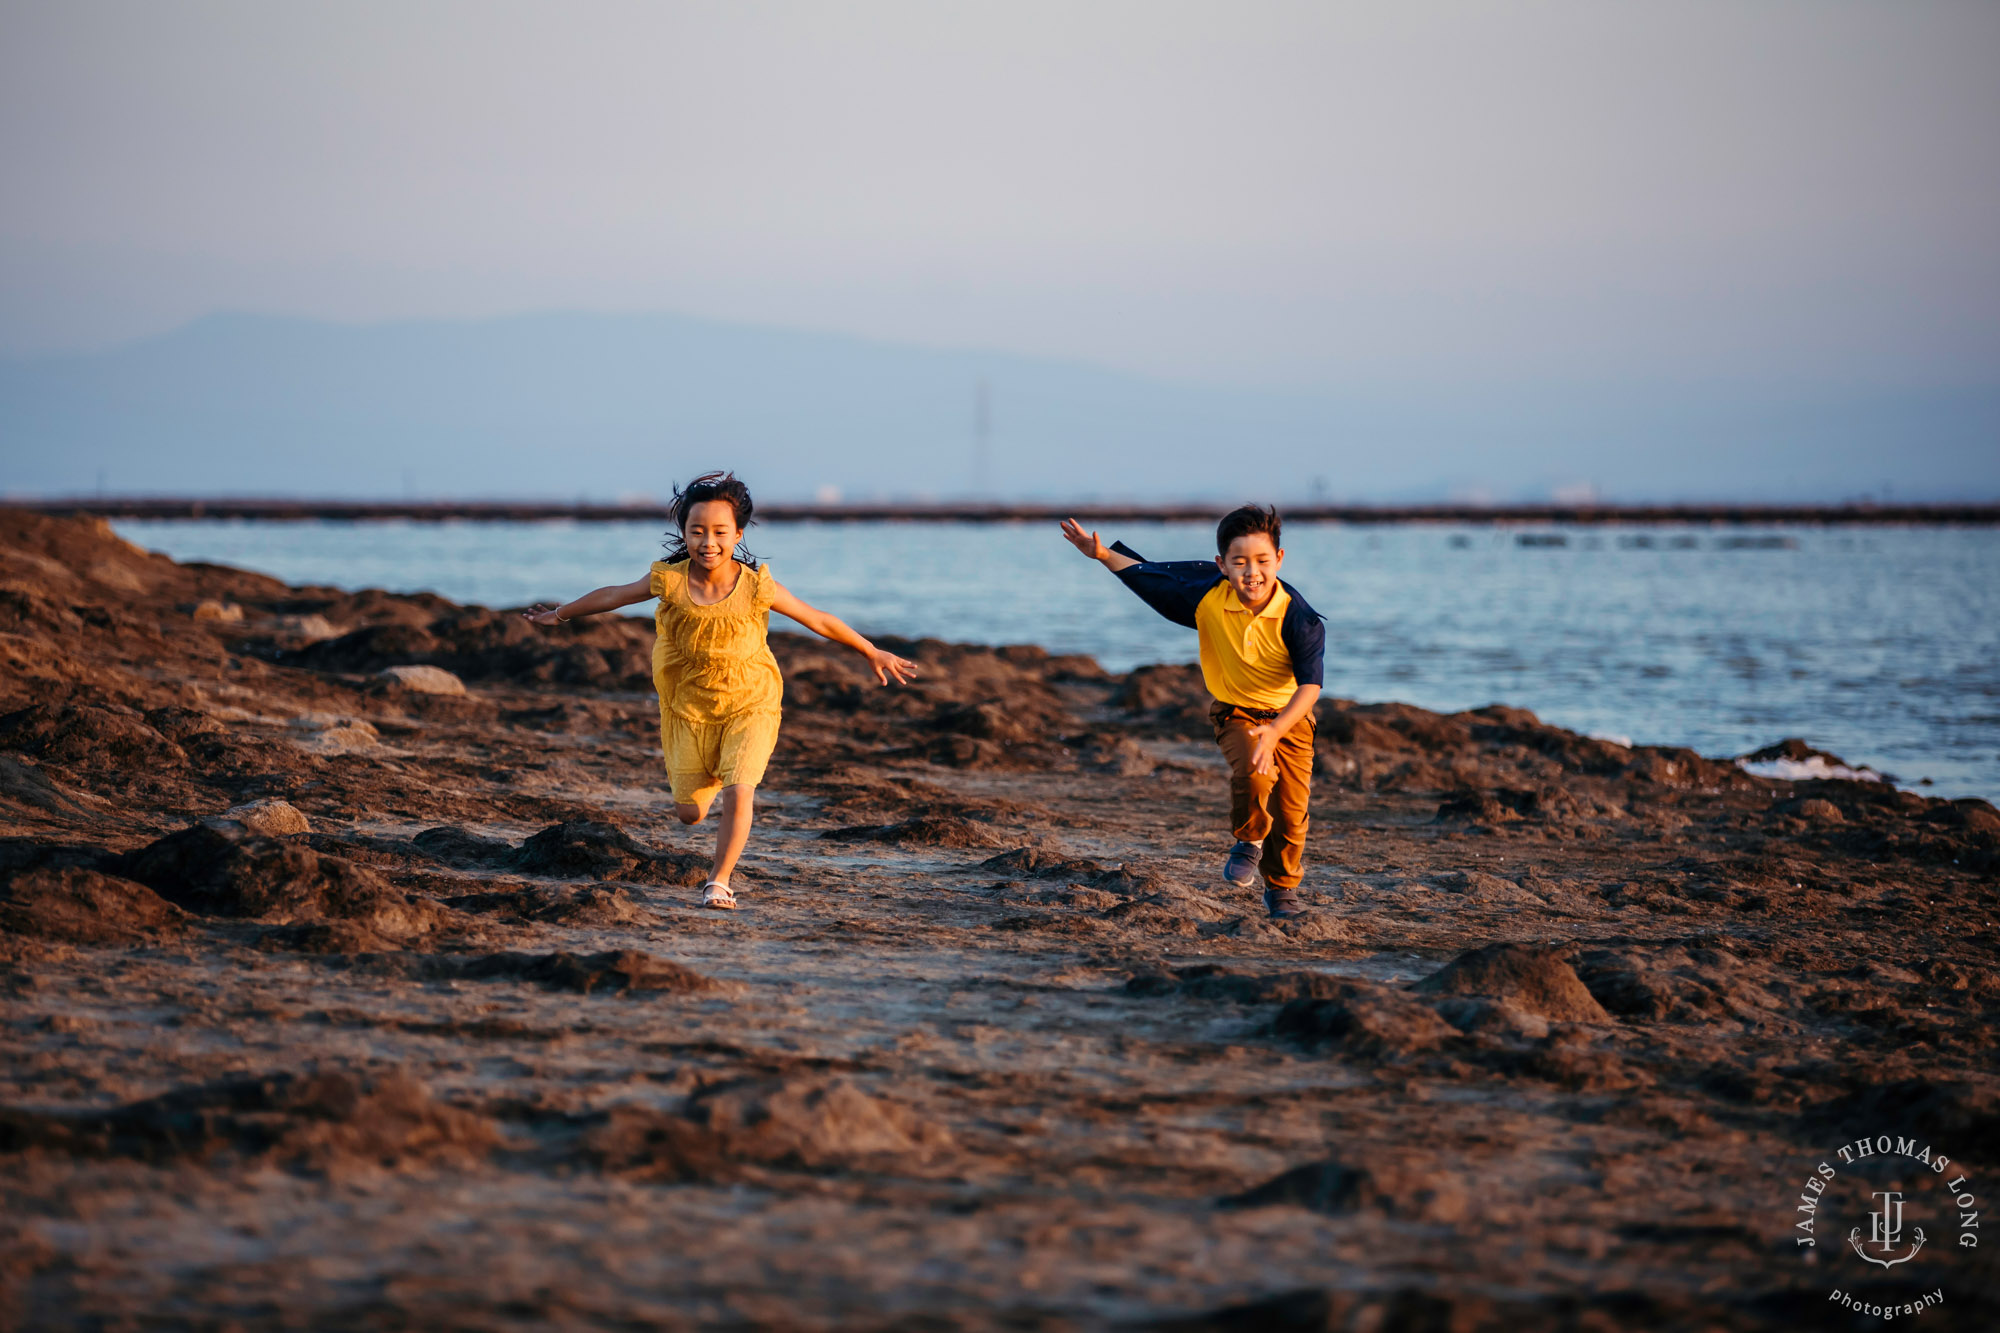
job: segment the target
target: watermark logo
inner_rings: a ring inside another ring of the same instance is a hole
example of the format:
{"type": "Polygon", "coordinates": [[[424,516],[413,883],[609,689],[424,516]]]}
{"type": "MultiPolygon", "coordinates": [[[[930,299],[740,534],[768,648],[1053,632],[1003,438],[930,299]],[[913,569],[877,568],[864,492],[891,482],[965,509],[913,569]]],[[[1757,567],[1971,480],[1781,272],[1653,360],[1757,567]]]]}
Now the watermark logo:
{"type": "Polygon", "coordinates": [[[1944,1303],[1947,1291],[1937,1280],[1953,1252],[1976,1250],[1980,1234],[1979,1200],[1969,1173],[1927,1142],[1908,1136],[1880,1134],[1844,1144],[1814,1167],[1802,1183],[1792,1208],[1794,1247],[1811,1263],[1842,1261],[1840,1285],[1830,1289],[1827,1300],[1864,1316],[1885,1320],[1918,1315],[1944,1303]],[[1927,1224],[1938,1238],[1927,1253],[1927,1224]],[[1827,1257],[1821,1260],[1821,1241],[1825,1240],[1827,1257]]]}
{"type": "Polygon", "coordinates": [[[1860,1239],[1860,1227],[1851,1230],[1849,1239],[1856,1253],[1867,1262],[1890,1268],[1914,1258],[1924,1245],[1925,1235],[1920,1227],[1914,1229],[1914,1243],[1907,1253],[1893,1255],[1902,1234],[1903,1197],[1900,1191],[1876,1191],[1873,1197],[1880,1202],[1880,1207],[1870,1212],[1871,1224],[1869,1245],[1878,1249],[1878,1254],[1869,1254],[1860,1239]]]}

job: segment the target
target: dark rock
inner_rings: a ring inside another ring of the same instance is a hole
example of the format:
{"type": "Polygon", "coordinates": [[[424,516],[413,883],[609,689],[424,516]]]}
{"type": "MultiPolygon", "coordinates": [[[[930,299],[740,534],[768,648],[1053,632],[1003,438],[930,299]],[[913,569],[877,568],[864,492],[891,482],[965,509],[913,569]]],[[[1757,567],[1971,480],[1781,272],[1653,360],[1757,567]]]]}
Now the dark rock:
{"type": "Polygon", "coordinates": [[[1574,969],[1580,981],[1604,1010],[1621,1018],[1683,1023],[1708,1022],[1725,1015],[1753,1021],[1767,1018],[1780,1003],[1759,985],[1741,961],[1721,949],[1666,947],[1590,950],[1579,955],[1574,969]]]}
{"type": "Polygon", "coordinates": [[[1847,767],[1846,761],[1835,755],[1813,747],[1800,738],[1786,738],[1777,743],[1740,756],[1742,762],[1767,762],[1781,760],[1804,762],[1818,757],[1830,766],[1847,767]]]}
{"type": "Polygon", "coordinates": [[[183,768],[188,762],[186,751],[147,724],[134,709],[91,704],[35,705],[0,716],[0,746],[53,763],[88,768],[183,768]]]}
{"type": "Polygon", "coordinates": [[[1938,803],[1926,812],[1926,817],[1930,822],[1986,834],[2000,833],[2000,811],[1987,801],[1977,798],[1963,798],[1958,800],[1938,803]]]}
{"type": "Polygon", "coordinates": [[[1216,965],[1203,964],[1167,972],[1149,971],[1136,974],[1124,985],[1127,994],[1147,996],[1177,993],[1192,998],[1247,1004],[1286,1003],[1300,999],[1333,999],[1344,993],[1345,980],[1322,972],[1292,971],[1273,973],[1236,973],[1216,965]]]}
{"type": "Polygon", "coordinates": [[[1142,666],[1128,673],[1111,700],[1114,706],[1131,711],[1147,711],[1179,708],[1194,704],[1206,707],[1209,697],[1198,666],[1175,664],[1142,666]]]}
{"type": "Polygon", "coordinates": [[[34,868],[16,873],[0,885],[0,932],[87,945],[135,943],[178,933],[187,921],[184,913],[141,884],[86,868],[34,868]]]}
{"type": "Polygon", "coordinates": [[[192,826],[120,858],[120,870],[180,907],[206,915],[254,919],[280,925],[329,920],[357,920],[382,935],[399,939],[423,933],[436,926],[442,914],[437,904],[399,892],[371,870],[340,857],[323,854],[294,841],[255,837],[235,838],[209,826],[192,826]]]}
{"type": "Polygon", "coordinates": [[[27,870],[80,868],[113,873],[120,860],[118,854],[98,846],[52,843],[30,838],[0,838],[0,881],[27,870]]]}
{"type": "Polygon", "coordinates": [[[1394,1217],[1440,1222],[1459,1221],[1467,1215],[1469,1199],[1458,1179],[1449,1172],[1424,1170],[1387,1161],[1360,1166],[1329,1159],[1296,1167],[1252,1189],[1218,1200],[1218,1206],[1227,1210],[1290,1205],[1333,1216],[1368,1210],[1394,1217]]]}
{"type": "Polygon", "coordinates": [[[574,819],[545,829],[525,841],[514,858],[515,867],[526,873],[557,878],[607,880],[692,886],[703,882],[711,865],[706,858],[680,851],[655,852],[639,844],[615,824],[574,819]]]}
{"type": "Polygon", "coordinates": [[[1093,860],[1067,858],[1035,846],[1024,846],[1004,852],[980,862],[980,867],[997,873],[1027,876],[1092,884],[1102,875],[1123,872],[1123,866],[1108,866],[1093,860]]]}
{"type": "Polygon", "coordinates": [[[43,811],[74,817],[85,814],[86,810],[73,793],[64,789],[47,776],[34,763],[0,753],[0,798],[43,811]]]}
{"type": "Polygon", "coordinates": [[[412,844],[427,855],[455,868],[497,868],[514,864],[517,849],[505,841],[478,836],[455,826],[441,826],[421,831],[412,840],[412,844]]]}
{"type": "Polygon", "coordinates": [[[335,920],[276,926],[262,933],[257,942],[259,948],[266,951],[281,951],[324,956],[356,956],[389,952],[401,948],[401,943],[356,920],[335,920]]]}
{"type": "Polygon", "coordinates": [[[500,1138],[492,1123],[479,1115],[434,1100],[422,1085],[400,1073],[356,1074],[340,1072],[313,1074],[284,1073],[199,1085],[105,1111],[45,1112],[0,1107],[0,1153],[36,1148],[81,1157],[130,1157],[152,1162],[208,1158],[227,1152],[246,1160],[277,1158],[290,1164],[322,1168],[342,1158],[389,1164],[451,1156],[483,1156],[500,1138]]]}
{"type": "Polygon", "coordinates": [[[631,949],[582,955],[560,952],[548,954],[499,953],[479,956],[437,958],[426,963],[428,974],[436,979],[525,980],[552,989],[588,994],[607,990],[621,995],[633,992],[695,993],[717,989],[715,981],[682,965],[631,949]]]}
{"type": "Polygon", "coordinates": [[[711,1131],[731,1157],[772,1164],[819,1168],[851,1163],[857,1160],[909,1153],[923,1146],[940,1146],[949,1139],[942,1129],[922,1125],[901,1106],[871,1096],[849,1080],[752,1079],[706,1088],[689,1100],[687,1118],[711,1131]]]}
{"type": "Polygon", "coordinates": [[[1545,1038],[1549,1032],[1548,1021],[1522,1010],[1505,1000],[1468,995],[1447,997],[1436,1005],[1438,1015],[1460,1032],[1486,1038],[1533,1040],[1545,1038]]]}
{"type": "Polygon", "coordinates": [[[749,1078],[704,1088],[691,1097],[682,1115],[640,1107],[619,1107],[602,1116],[584,1135],[579,1146],[584,1156],[601,1170],[656,1181],[716,1181],[739,1177],[744,1164],[811,1170],[856,1166],[947,1147],[951,1137],[943,1130],[920,1122],[900,1106],[873,1097],[848,1080],[749,1078]]]}
{"type": "MultiPolygon", "coordinates": [[[[1329,1333],[1347,1327],[1347,1315],[1354,1303],[1352,1295],[1307,1287],[1191,1315],[1147,1324],[1156,1333],[1329,1333]]],[[[1380,1327],[1401,1330],[1411,1326],[1399,1323],[1380,1327]]]]}
{"type": "Polygon", "coordinates": [[[282,656],[287,664],[328,672],[373,674],[385,666],[428,663],[441,649],[438,640],[424,629],[404,624],[370,625],[339,637],[312,643],[282,656]]]}
{"type": "Polygon", "coordinates": [[[690,1183],[727,1181],[741,1174],[713,1131],[684,1117],[648,1107],[626,1105],[613,1108],[596,1118],[580,1138],[579,1150],[587,1162],[605,1172],[659,1183],[690,1183]]]}
{"type": "Polygon", "coordinates": [[[2000,1093],[1987,1083],[1918,1077],[1865,1086],[1803,1114],[1804,1132],[1812,1138],[1840,1141],[1879,1134],[1887,1127],[1899,1133],[1924,1135],[1934,1149],[1966,1162],[1977,1162],[1988,1168],[2000,1164],[2000,1093]]]}
{"type": "Polygon", "coordinates": [[[160,734],[178,743],[182,743],[199,736],[223,733],[226,729],[220,721],[206,713],[178,706],[168,706],[147,710],[144,715],[145,722],[160,734]]]}
{"type": "Polygon", "coordinates": [[[1353,1055],[1378,1059],[1389,1059],[1429,1050],[1456,1035],[1431,1008],[1404,992],[1362,981],[1344,979],[1336,981],[1330,996],[1301,997],[1284,1004],[1272,1026],[1276,1033],[1313,1044],[1330,1043],[1353,1055]]]}

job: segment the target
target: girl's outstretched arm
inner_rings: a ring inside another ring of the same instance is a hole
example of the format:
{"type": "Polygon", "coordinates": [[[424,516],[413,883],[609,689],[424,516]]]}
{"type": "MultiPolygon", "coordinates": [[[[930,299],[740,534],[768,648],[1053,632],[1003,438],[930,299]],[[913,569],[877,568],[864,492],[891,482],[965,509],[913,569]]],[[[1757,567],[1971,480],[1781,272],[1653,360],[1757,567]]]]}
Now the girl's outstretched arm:
{"type": "Polygon", "coordinates": [[[537,625],[550,626],[580,617],[608,611],[649,600],[653,595],[650,575],[630,584],[600,587],[574,600],[552,608],[537,604],[522,613],[524,618],[537,625]]]}
{"type": "Polygon", "coordinates": [[[773,593],[772,609],[792,619],[822,637],[852,648],[866,658],[883,686],[894,679],[896,683],[905,683],[919,671],[915,663],[878,648],[835,616],[810,606],[779,584],[773,593]]]}

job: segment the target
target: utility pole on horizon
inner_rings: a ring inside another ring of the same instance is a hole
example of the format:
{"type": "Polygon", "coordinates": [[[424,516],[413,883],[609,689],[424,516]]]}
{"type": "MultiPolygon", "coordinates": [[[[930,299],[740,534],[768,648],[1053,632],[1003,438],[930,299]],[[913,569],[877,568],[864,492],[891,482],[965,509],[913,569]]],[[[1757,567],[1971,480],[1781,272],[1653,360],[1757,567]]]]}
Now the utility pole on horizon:
{"type": "Polygon", "coordinates": [[[975,396],[973,451],[971,473],[972,489],[974,496],[985,496],[990,492],[989,463],[990,410],[988,383],[982,376],[977,382],[975,396]]]}

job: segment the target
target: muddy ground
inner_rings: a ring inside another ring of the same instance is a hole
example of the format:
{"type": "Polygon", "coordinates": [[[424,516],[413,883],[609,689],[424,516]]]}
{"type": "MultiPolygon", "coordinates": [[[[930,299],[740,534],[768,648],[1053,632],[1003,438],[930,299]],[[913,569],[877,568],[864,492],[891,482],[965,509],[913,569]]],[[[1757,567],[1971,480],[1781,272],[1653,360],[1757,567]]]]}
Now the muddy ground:
{"type": "Polygon", "coordinates": [[[2000,1283],[1941,1182],[1988,1197],[2000,1159],[1998,813],[1860,782],[1774,783],[1692,753],[1587,740],[1502,706],[1448,717],[1398,705],[1323,704],[1304,918],[1279,924],[1219,879],[1226,793],[1194,671],[1166,666],[1119,676],[1032,648],[899,643],[926,671],[918,686],[884,691],[817,640],[773,636],[788,682],[786,726],[730,915],[695,906],[712,832],[672,822],[658,768],[646,622],[608,619],[550,631],[434,597],[343,593],[140,553],[96,523],[0,513],[0,1326],[33,1328],[1762,1329],[1874,1327],[1827,1293],[1906,1301],[1942,1287],[1918,1328],[1994,1327],[2000,1283]],[[1896,1268],[1863,1264],[1845,1238],[1889,1188],[1930,1243],[1896,1268]],[[1945,1175],[1890,1152],[1846,1164],[1836,1148],[1881,1133],[1955,1159],[1945,1175]],[[1803,1215],[1800,1188],[1823,1160],[1839,1177],[1803,1215]]]}

